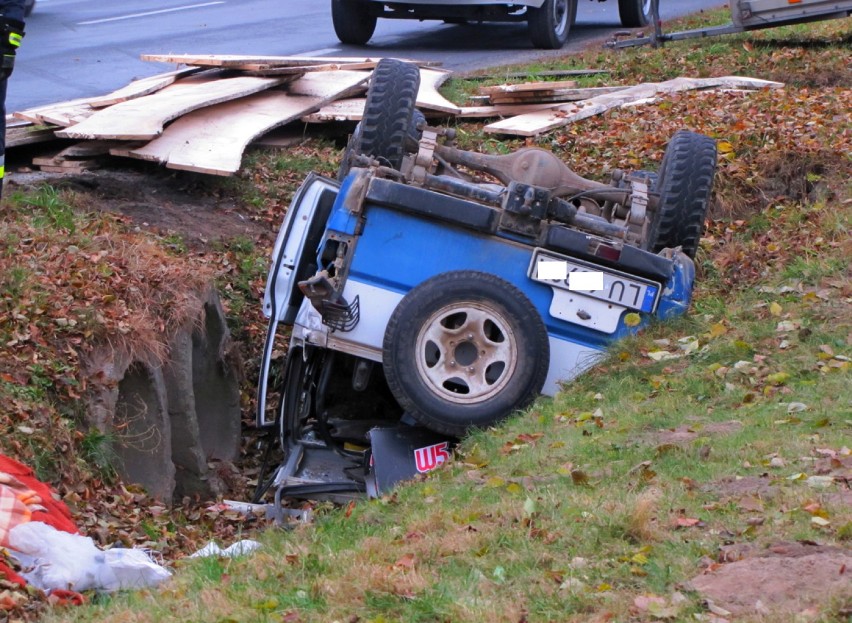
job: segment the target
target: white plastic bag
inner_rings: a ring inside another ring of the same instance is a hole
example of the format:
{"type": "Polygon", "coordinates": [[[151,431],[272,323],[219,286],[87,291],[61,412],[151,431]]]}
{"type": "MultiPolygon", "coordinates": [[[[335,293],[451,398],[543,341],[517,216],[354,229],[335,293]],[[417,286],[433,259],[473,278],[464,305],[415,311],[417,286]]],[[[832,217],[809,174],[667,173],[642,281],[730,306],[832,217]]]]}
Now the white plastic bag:
{"type": "Polygon", "coordinates": [[[103,551],[96,546],[91,538],[60,531],[42,522],[29,522],[17,526],[9,532],[10,554],[26,567],[21,575],[30,583],[43,590],[64,589],[78,591],[93,589],[111,591],[119,589],[138,588],[156,585],[170,577],[170,572],[152,560],[145,551],[134,549],[114,549],[103,551]]]}
{"type": "Polygon", "coordinates": [[[231,557],[245,555],[263,546],[257,541],[247,539],[239,541],[224,549],[214,542],[209,542],[202,548],[190,555],[189,558],[214,556],[225,557],[231,557]]]}

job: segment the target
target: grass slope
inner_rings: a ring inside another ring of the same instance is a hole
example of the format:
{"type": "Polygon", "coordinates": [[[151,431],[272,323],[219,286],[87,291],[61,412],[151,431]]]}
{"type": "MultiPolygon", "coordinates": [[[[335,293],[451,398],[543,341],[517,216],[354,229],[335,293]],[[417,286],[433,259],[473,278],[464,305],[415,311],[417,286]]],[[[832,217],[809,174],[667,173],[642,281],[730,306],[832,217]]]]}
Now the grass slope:
{"type": "MultiPolygon", "coordinates": [[[[839,476],[852,448],[852,394],[849,375],[852,344],[852,281],[850,277],[850,160],[852,92],[849,20],[615,53],[597,51],[531,70],[604,65],[613,72],[607,82],[633,83],[683,75],[740,74],[785,81],[786,89],[753,93],[686,93],[585,121],[527,143],[549,146],[585,176],[615,167],[656,169],[667,138],[682,126],[719,138],[721,155],[715,204],[698,259],[700,279],[690,317],[654,328],[619,345],[604,364],[498,429],[473,434],[445,468],[382,499],[341,508],[321,507],[315,525],[261,535],[265,550],[243,559],[181,562],[175,579],[162,590],[120,595],[83,608],[54,610],[47,620],[107,621],[592,621],[715,620],[687,582],[716,561],[722,546],[802,540],[847,547],[852,534],[850,503],[839,476]]],[[[480,125],[459,125],[463,146],[498,151],[524,144],[482,135],[480,125]]],[[[811,606],[806,620],[841,621],[850,603],[843,595],[811,606]]],[[[457,98],[473,86],[453,86],[457,98]]]]}

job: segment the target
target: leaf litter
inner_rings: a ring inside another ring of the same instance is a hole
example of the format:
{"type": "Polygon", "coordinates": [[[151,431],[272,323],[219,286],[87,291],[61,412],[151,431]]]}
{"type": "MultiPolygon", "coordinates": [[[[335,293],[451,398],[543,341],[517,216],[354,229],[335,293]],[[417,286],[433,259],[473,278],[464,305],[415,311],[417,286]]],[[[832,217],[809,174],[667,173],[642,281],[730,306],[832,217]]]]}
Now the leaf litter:
{"type": "MultiPolygon", "coordinates": [[[[842,124],[852,104],[848,70],[849,52],[843,35],[829,35],[825,45],[802,46],[765,36],[746,37],[748,48],[716,59],[713,46],[667,47],[670,60],[661,67],[645,66],[641,52],[625,65],[623,78],[641,72],[649,79],[661,78],[654,72],[699,73],[704,68],[736,69],[750,68],[768,78],[781,76],[787,88],[748,95],[689,93],[638,109],[617,111],[540,139],[582,172],[616,168],[657,167],[666,139],[683,125],[725,141],[731,146],[720,163],[716,194],[697,263],[701,278],[695,306],[709,317],[706,335],[684,343],[668,334],[668,348],[651,347],[639,353],[624,349],[621,363],[634,363],[646,353],[663,350],[682,356],[670,361],[646,361],[649,366],[671,365],[663,375],[657,369],[647,375],[664,376],[655,392],[679,391],[677,373],[692,362],[711,356],[721,363],[706,377],[729,388],[749,415],[766,401],[798,402],[794,392],[802,381],[816,382],[848,371],[848,348],[852,343],[847,313],[852,297],[849,272],[829,271],[820,258],[849,257],[848,219],[849,189],[847,176],[837,168],[852,146],[852,136],[842,124]],[[774,335],[738,345],[744,339],[737,324],[704,302],[715,297],[748,292],[756,286],[767,289],[753,315],[766,318],[774,335]],[[820,323],[844,332],[845,339],[830,341],[831,354],[810,341],[814,331],[825,331],[820,323]],[[784,341],[797,366],[778,370],[771,357],[784,341]],[[797,274],[794,279],[766,284],[767,278],[785,271],[797,274]],[[804,346],[814,352],[805,360],[801,359],[804,346]],[[743,372],[734,368],[741,360],[743,372]]],[[[493,473],[501,459],[522,460],[547,438],[521,437],[538,433],[515,429],[506,454],[487,455],[472,444],[465,459],[478,473],[469,477],[473,485],[501,477],[500,485],[488,489],[488,495],[509,496],[504,508],[475,503],[481,510],[465,511],[463,525],[444,526],[440,508],[433,508],[428,520],[398,517],[402,532],[424,534],[424,538],[390,541],[374,536],[352,538],[357,551],[311,553],[318,567],[333,559],[340,573],[328,572],[298,598],[321,594],[325,601],[322,619],[378,620],[410,611],[403,609],[425,598],[440,602],[437,580],[446,567],[469,564],[458,552],[475,551],[480,558],[501,563],[482,568],[477,590],[487,597],[487,602],[463,595],[434,618],[457,620],[528,620],[530,601],[545,609],[547,590],[523,586],[515,563],[523,551],[505,552],[497,559],[489,534],[497,530],[504,541],[522,524],[524,534],[546,549],[536,554],[536,566],[549,566],[562,578],[551,590],[569,582],[571,603],[585,609],[581,620],[618,620],[631,610],[641,619],[655,616],[652,607],[663,621],[672,614],[674,591],[658,596],[636,588],[642,575],[627,571],[627,580],[614,574],[613,560],[597,561],[598,552],[578,551],[589,564],[577,572],[589,577],[570,582],[559,568],[560,555],[583,542],[539,539],[536,535],[559,533],[546,523],[553,508],[551,489],[555,482],[569,481],[568,496],[588,496],[586,509],[575,515],[566,501],[560,530],[573,523],[596,529],[614,529],[617,519],[603,519],[611,509],[604,498],[611,481],[631,467],[614,463],[607,474],[589,479],[590,467],[570,465],[563,478],[539,485],[542,490],[526,495],[509,490],[509,484],[523,484],[523,474],[493,473]],[[494,586],[499,581],[513,587],[510,603],[494,586]],[[400,598],[385,609],[378,605],[389,596],[400,598]],[[349,560],[368,563],[360,567],[339,564],[349,560]],[[648,599],[635,601],[638,592],[648,599]]],[[[107,478],[67,471],[57,485],[76,510],[83,530],[128,544],[157,545],[168,559],[178,558],[215,536],[222,542],[253,528],[237,518],[194,504],[167,512],[131,487],[107,478]]],[[[813,446],[837,453],[836,457],[814,452],[815,461],[788,467],[788,474],[723,479],[689,489],[696,494],[716,494],[733,499],[737,513],[764,515],[780,510],[774,504],[803,498],[780,516],[802,515],[809,524],[813,518],[828,519],[830,526],[816,526],[822,538],[839,542],[849,538],[836,509],[844,503],[848,510],[848,467],[840,448],[832,448],[811,428],[813,446]],[[824,482],[829,486],[814,488],[807,483],[824,482]]],[[[784,604],[782,592],[805,600],[791,605],[796,613],[806,611],[821,587],[807,582],[811,578],[822,578],[811,569],[834,569],[835,577],[843,578],[848,550],[829,551],[801,550],[809,553],[793,557],[789,549],[766,556],[748,556],[708,569],[697,582],[707,596],[708,611],[697,613],[696,620],[718,620],[740,611],[760,615],[774,604],[751,594],[737,600],[744,586],[760,586],[767,570],[766,586],[784,604]],[[811,567],[798,567],[797,582],[774,567],[732,567],[760,559],[788,562],[794,558],[812,562],[811,567]],[[726,590],[711,587],[709,578],[717,576],[728,585],[726,590]]],[[[625,532],[629,538],[656,543],[700,537],[713,543],[740,538],[726,527],[717,534],[716,510],[666,508],[663,496],[673,483],[664,466],[670,455],[665,451],[627,476],[639,503],[634,510],[636,524],[625,532]],[[678,529],[674,533],[661,517],[670,517],[678,529]]],[[[50,441],[64,453],[80,448],[81,441],[72,430],[63,427],[58,410],[15,392],[8,395],[11,412],[8,429],[18,432],[4,442],[23,455],[32,454],[30,442],[47,445],[43,431],[50,431],[50,441]]],[[[303,174],[288,174],[262,158],[246,177],[266,196],[255,204],[247,202],[237,208],[271,237],[286,205],[287,195],[303,174]]],[[[27,348],[40,354],[59,345],[57,353],[68,353],[64,334],[84,330],[78,317],[64,310],[49,323],[18,321],[7,349],[27,348]]],[[[208,262],[230,287],[244,270],[236,256],[201,242],[197,257],[202,264],[208,262]]],[[[832,395],[818,401],[809,396],[807,410],[787,413],[787,423],[774,425],[798,432],[815,416],[833,410],[832,395]]],[[[587,436],[556,442],[552,450],[565,455],[575,442],[607,444],[619,430],[618,416],[607,411],[606,427],[597,429],[598,418],[588,418],[596,434],[607,435],[602,442],[587,436]]],[[[285,607],[282,598],[269,599],[262,610],[282,620],[312,619],[316,615],[302,605],[285,607]]],[[[4,383],[31,389],[41,379],[23,357],[21,364],[5,371],[4,383]]],[[[49,372],[66,404],[82,390],[65,367],[49,372]]],[[[247,362],[255,360],[263,328],[250,318],[243,318],[247,362]]],[[[303,565],[285,561],[276,583],[304,583],[303,565]]],[[[141,211],[128,216],[122,236],[135,229],[144,236],[148,217],[141,211]]],[[[339,157],[335,146],[306,147],[328,165],[339,157]]],[[[741,458],[742,469],[766,470],[758,460],[778,448],[762,448],[754,459],[741,458]]],[[[359,505],[349,511],[355,526],[366,517],[378,534],[378,521],[359,505]]],[[[669,432],[703,435],[702,425],[672,423],[669,432]]],[[[248,289],[241,291],[253,306],[264,284],[255,276],[248,289]]],[[[825,427],[836,435],[848,430],[832,413],[825,427]]],[[[271,240],[262,237],[257,255],[265,260],[271,240]]],[[[153,232],[168,247],[169,226],[153,232]]],[[[226,609],[235,607],[222,597],[209,601],[226,609]]],[[[645,573],[646,562],[622,562],[645,573]]],[[[109,210],[109,200],[91,202],[94,207],[109,210]]],[[[737,419],[750,428],[755,422],[737,413],[737,419]]],[[[18,311],[26,319],[41,317],[28,311],[18,311]]],[[[59,358],[63,365],[73,367],[74,360],[59,358]]],[[[565,430],[576,430],[577,416],[565,430]]],[[[593,412],[586,405],[574,413],[593,412]]],[[[653,552],[642,553],[653,564],[653,552]]],[[[476,138],[476,129],[462,133],[476,138]]],[[[14,592],[3,599],[19,600],[14,592]]],[[[75,287],[70,283],[50,287],[75,287]]],[[[722,432],[724,438],[738,431],[722,432]]]]}

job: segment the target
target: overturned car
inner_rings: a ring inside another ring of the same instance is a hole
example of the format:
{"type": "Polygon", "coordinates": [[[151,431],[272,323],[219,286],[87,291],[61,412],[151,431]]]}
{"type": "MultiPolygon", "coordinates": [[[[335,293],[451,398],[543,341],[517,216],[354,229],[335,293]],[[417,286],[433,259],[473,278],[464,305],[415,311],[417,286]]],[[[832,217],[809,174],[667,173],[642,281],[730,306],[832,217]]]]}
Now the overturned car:
{"type": "Polygon", "coordinates": [[[257,425],[274,429],[285,460],[258,488],[257,502],[272,487],[277,497],[382,492],[396,481],[442,464],[453,441],[470,429],[493,425],[596,364],[611,344],[655,318],[669,318],[687,311],[695,275],[693,259],[702,230],[716,167],[716,142],[702,135],[680,130],[668,143],[659,173],[615,171],[609,184],[582,178],[546,150],[531,147],[500,157],[465,151],[453,146],[453,130],[428,126],[414,105],[419,83],[419,69],[401,61],[382,59],[373,75],[363,117],[347,147],[337,180],[309,174],[291,203],[275,244],[263,307],[270,320],[259,383],[257,425]],[[290,330],[285,363],[276,367],[276,335],[290,330]]]}

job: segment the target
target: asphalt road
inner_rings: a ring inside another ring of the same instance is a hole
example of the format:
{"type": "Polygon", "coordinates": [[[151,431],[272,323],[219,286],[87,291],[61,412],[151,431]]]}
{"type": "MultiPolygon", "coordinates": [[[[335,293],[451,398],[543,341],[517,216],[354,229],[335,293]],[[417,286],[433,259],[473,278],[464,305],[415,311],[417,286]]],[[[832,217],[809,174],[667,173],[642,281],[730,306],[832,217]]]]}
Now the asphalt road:
{"type": "MultiPolygon", "coordinates": [[[[454,25],[404,20],[381,20],[368,47],[346,46],[337,41],[330,19],[330,0],[126,0],[102,3],[90,0],[39,0],[27,24],[26,34],[8,90],[7,111],[107,93],[134,79],[174,69],[170,65],[142,62],[138,57],[144,53],[164,53],[341,56],[393,56],[439,61],[446,67],[459,72],[569,53],[620,28],[616,1],[580,0],[577,24],[567,46],[557,53],[532,49],[524,24],[454,25]]],[[[661,14],[664,19],[719,5],[722,0],[661,0],[661,14]]]]}

